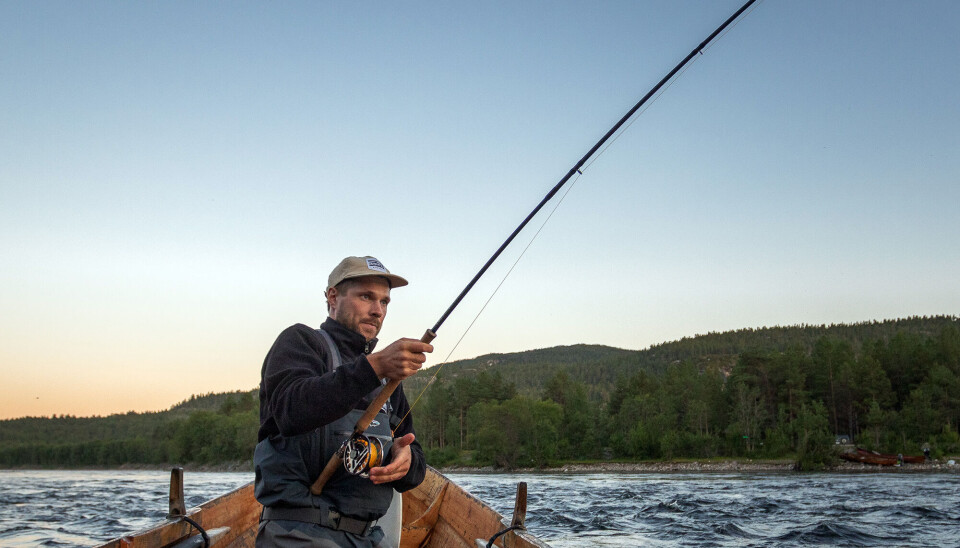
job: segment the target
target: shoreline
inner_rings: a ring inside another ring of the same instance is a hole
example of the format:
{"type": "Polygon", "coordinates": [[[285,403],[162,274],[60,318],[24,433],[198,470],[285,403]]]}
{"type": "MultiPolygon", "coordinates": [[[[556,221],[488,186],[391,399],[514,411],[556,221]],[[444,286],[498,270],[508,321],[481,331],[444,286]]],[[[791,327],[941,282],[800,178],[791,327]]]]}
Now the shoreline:
{"type": "MultiPolygon", "coordinates": [[[[438,468],[441,473],[513,474],[534,473],[557,474],[620,473],[675,473],[794,472],[792,460],[732,460],[699,462],[695,461],[621,462],[572,463],[543,468],[520,468],[511,470],[488,467],[450,466],[438,468]]],[[[172,468],[181,467],[187,472],[222,472],[231,473],[248,472],[253,475],[252,461],[236,461],[216,464],[121,465],[114,467],[28,467],[0,468],[8,471],[37,470],[154,471],[169,472],[172,468]]],[[[955,474],[960,473],[960,464],[951,465],[944,461],[934,461],[921,464],[905,464],[901,466],[880,466],[849,462],[842,462],[835,467],[817,472],[836,473],[936,473],[955,474]]]]}
{"type": "MultiPolygon", "coordinates": [[[[795,472],[794,461],[730,460],[717,462],[655,462],[621,463],[617,462],[568,464],[545,468],[524,468],[512,470],[495,469],[491,467],[470,467],[455,466],[438,469],[442,473],[546,473],[569,474],[598,473],[718,473],[741,472],[795,472]]],[[[859,463],[843,462],[835,467],[816,472],[840,473],[960,473],[960,465],[950,465],[940,462],[917,464],[906,464],[902,466],[878,466],[859,463]]]]}

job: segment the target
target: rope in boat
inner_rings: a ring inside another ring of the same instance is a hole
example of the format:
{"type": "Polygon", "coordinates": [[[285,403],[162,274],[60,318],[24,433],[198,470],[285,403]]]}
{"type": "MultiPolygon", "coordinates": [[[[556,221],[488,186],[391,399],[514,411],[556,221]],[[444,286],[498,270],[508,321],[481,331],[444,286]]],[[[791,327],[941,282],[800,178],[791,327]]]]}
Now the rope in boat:
{"type": "Polygon", "coordinates": [[[498,532],[490,538],[488,543],[486,544],[486,548],[493,548],[496,539],[505,534],[512,531],[517,530],[525,530],[525,527],[522,525],[515,525],[498,532]]]}
{"type": "Polygon", "coordinates": [[[178,516],[179,518],[184,521],[188,523],[198,530],[203,540],[203,548],[209,548],[210,544],[210,539],[204,528],[200,526],[197,522],[190,518],[185,515],[178,516]]]}

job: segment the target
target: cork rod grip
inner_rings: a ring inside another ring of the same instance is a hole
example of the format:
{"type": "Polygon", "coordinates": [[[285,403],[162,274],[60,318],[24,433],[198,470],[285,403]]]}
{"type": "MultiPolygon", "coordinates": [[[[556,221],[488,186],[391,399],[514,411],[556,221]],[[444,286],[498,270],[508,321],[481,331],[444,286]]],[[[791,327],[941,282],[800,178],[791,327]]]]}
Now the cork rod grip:
{"type": "MultiPolygon", "coordinates": [[[[371,403],[358,421],[354,429],[354,435],[364,432],[369,426],[371,422],[392,394],[400,384],[400,380],[390,380],[371,403]]],[[[330,459],[317,479],[310,487],[310,491],[315,495],[320,495],[324,486],[342,463],[340,455],[335,453],[330,459]]],[[[421,342],[430,343],[435,339],[436,335],[432,330],[428,329],[421,338],[421,342]]]]}
{"type": "Polygon", "coordinates": [[[311,485],[310,490],[313,495],[321,495],[323,488],[336,471],[342,464],[342,459],[339,453],[335,453],[330,459],[315,482],[311,485]]]}

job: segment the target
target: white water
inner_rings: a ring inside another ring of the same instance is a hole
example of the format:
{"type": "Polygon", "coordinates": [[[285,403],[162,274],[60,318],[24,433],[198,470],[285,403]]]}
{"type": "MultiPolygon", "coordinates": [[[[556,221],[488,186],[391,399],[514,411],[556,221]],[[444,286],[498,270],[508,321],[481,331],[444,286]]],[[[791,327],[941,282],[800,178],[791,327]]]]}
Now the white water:
{"type": "MultiPolygon", "coordinates": [[[[527,529],[557,548],[587,546],[960,546],[960,476],[954,474],[895,473],[831,474],[758,473],[679,473],[611,474],[449,474],[450,478],[509,517],[518,480],[528,482],[527,529]]],[[[162,471],[0,471],[0,546],[87,546],[97,544],[165,518],[170,474],[162,471]]],[[[188,508],[253,480],[250,473],[187,473],[184,480],[188,508]]]]}

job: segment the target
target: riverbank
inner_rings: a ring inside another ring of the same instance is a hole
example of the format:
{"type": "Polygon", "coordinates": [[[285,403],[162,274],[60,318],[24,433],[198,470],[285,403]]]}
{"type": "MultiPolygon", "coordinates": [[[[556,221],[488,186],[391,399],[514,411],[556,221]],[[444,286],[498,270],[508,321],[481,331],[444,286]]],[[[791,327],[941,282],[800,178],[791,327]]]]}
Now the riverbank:
{"type": "MultiPolygon", "coordinates": [[[[540,469],[521,469],[509,471],[519,473],[562,473],[571,474],[594,473],[689,473],[703,472],[707,473],[730,472],[793,472],[794,464],[793,460],[747,460],[696,461],[646,462],[605,462],[568,464],[540,469]]],[[[960,465],[936,461],[922,464],[905,464],[901,466],[876,466],[859,463],[843,462],[825,472],[855,473],[864,472],[898,472],[960,473],[960,465]]],[[[440,469],[444,473],[497,473],[506,471],[489,467],[466,467],[454,466],[440,469]]]]}
{"type": "Polygon", "coordinates": [[[162,471],[169,472],[172,468],[181,467],[186,471],[193,472],[234,473],[248,472],[253,475],[253,466],[251,461],[233,461],[224,463],[210,464],[187,463],[183,464],[124,464],[116,466],[78,466],[74,467],[56,466],[26,466],[4,467],[0,466],[0,470],[12,471],[47,470],[80,471],[84,470],[99,471],[119,470],[124,471],[162,471]]]}
{"type": "MultiPolygon", "coordinates": [[[[793,472],[794,461],[784,459],[776,460],[730,459],[703,461],[615,462],[573,463],[543,468],[525,468],[510,470],[487,467],[452,466],[439,468],[440,473],[546,473],[569,474],[600,473],[689,473],[760,472],[793,472]]],[[[953,464],[948,460],[898,466],[878,466],[843,461],[825,472],[854,473],[907,473],[916,472],[939,473],[960,473],[960,459],[952,457],[953,464]]],[[[74,470],[158,470],[167,471],[176,466],[181,466],[188,472],[253,472],[252,461],[234,461],[215,464],[187,464],[183,465],[165,464],[152,465],[140,464],[129,464],[116,467],[81,467],[74,470]]],[[[33,467],[18,467],[11,470],[70,470],[73,468],[55,467],[39,468],[33,467]]]]}

